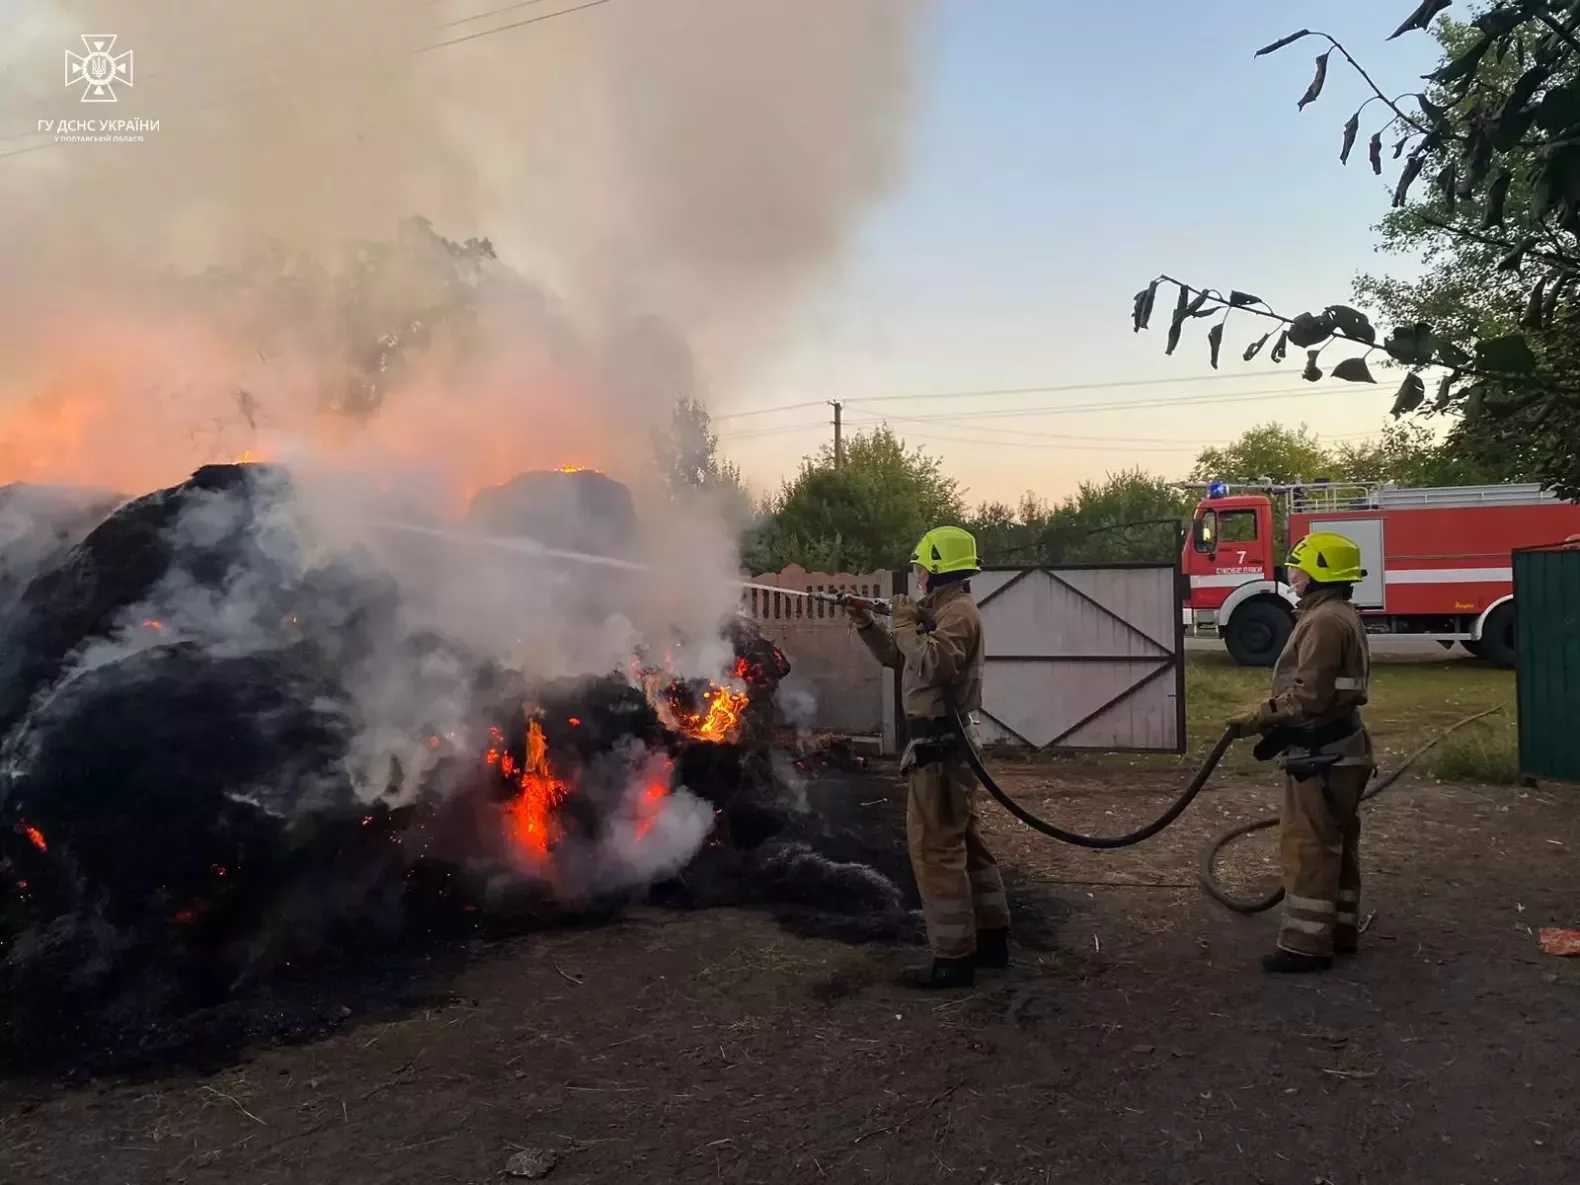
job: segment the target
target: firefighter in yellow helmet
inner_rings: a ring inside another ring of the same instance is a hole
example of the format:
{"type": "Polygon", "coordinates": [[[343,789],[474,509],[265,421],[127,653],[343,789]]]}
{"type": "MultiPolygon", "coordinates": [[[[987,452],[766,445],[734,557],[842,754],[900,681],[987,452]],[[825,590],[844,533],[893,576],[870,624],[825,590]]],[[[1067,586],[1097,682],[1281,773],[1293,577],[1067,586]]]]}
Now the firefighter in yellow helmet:
{"type": "Polygon", "coordinates": [[[1278,974],[1330,969],[1334,954],[1352,954],[1357,948],[1361,877],[1358,857],[1360,797],[1375,768],[1371,742],[1358,710],[1367,702],[1369,647],[1363,624],[1351,601],[1353,585],[1365,577],[1358,545],[1342,535],[1318,531],[1297,542],[1287,562],[1290,583],[1299,598],[1294,629],[1275,665],[1271,698],[1228,722],[1240,736],[1261,735],[1255,754],[1262,760],[1277,758],[1287,774],[1279,831],[1285,894],[1277,949],[1263,959],[1264,970],[1278,974]]]}
{"type": "Polygon", "coordinates": [[[848,610],[862,641],[883,665],[902,671],[902,707],[910,740],[900,766],[908,778],[907,835],[910,856],[921,899],[932,958],[929,964],[906,973],[910,985],[927,989],[965,987],[974,983],[976,970],[1007,968],[1009,915],[1001,874],[981,835],[975,799],[976,781],[950,717],[945,690],[963,715],[980,709],[984,666],[982,618],[970,592],[969,578],[980,571],[975,539],[961,527],[942,526],[926,533],[910,556],[915,578],[924,594],[918,602],[902,596],[894,597],[891,632],[858,605],[848,610]]]}

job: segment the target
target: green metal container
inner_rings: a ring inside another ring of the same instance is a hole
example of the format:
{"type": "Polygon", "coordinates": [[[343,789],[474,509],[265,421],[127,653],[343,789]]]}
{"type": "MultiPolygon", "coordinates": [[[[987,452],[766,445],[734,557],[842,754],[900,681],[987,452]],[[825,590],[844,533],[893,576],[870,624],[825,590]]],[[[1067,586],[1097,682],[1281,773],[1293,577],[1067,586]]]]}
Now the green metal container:
{"type": "Polygon", "coordinates": [[[1580,782],[1580,547],[1569,545],[1515,551],[1512,556],[1516,622],[1519,753],[1521,772],[1525,778],[1580,782]]]}

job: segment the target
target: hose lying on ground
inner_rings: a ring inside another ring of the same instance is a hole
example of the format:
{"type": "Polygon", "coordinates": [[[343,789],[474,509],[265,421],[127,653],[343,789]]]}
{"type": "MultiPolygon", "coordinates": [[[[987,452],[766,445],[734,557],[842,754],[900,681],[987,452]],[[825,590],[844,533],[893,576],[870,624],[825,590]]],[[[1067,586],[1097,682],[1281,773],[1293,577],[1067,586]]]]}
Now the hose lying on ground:
{"type": "MultiPolygon", "coordinates": [[[[1133,846],[1159,833],[1178,818],[1203,788],[1236,738],[1233,730],[1226,729],[1197,769],[1188,786],[1160,817],[1136,830],[1117,837],[1092,836],[1063,829],[1031,813],[1004,793],[990,774],[970,736],[968,725],[952,699],[948,704],[950,718],[961,739],[968,764],[988,793],[1019,821],[1042,834],[1065,843],[1090,849],[1109,850],[1133,846]]],[[[1215,882],[1213,868],[1222,849],[1238,838],[1277,825],[1279,817],[1274,815],[1229,829],[1216,837],[1204,852],[1199,868],[1199,879],[1204,889],[1219,903],[1236,912],[1248,915],[1263,912],[1280,903],[1285,893],[1282,886],[1265,898],[1248,901],[1235,898],[1215,882]]],[[[1361,803],[1375,797],[1399,779],[1417,760],[1453,732],[1502,710],[1493,708],[1463,719],[1442,730],[1362,794],[1361,803]]]]}
{"type": "MultiPolygon", "coordinates": [[[[1279,816],[1273,815],[1231,828],[1221,833],[1204,849],[1198,869],[1198,877],[1203,888],[1212,898],[1230,910],[1245,915],[1251,915],[1267,911],[1280,903],[1285,895],[1282,886],[1260,899],[1243,899],[1232,896],[1215,880],[1214,867],[1223,849],[1236,839],[1278,825],[1279,816]]],[[[1376,781],[1363,794],[1359,802],[1365,802],[1375,797],[1392,785],[1420,758],[1455,731],[1498,712],[1502,708],[1493,708],[1462,719],[1435,734],[1384,777],[1376,781]]]]}
{"type": "Polygon", "coordinates": [[[1171,824],[1190,804],[1199,793],[1235,739],[1233,732],[1226,730],[1197,770],[1187,787],[1168,809],[1154,821],[1130,833],[1114,837],[1092,836],[1066,830],[1044,820],[1026,810],[1001,790],[986,768],[979,753],[971,740],[967,724],[952,701],[949,706],[953,724],[962,740],[966,760],[981,783],[993,798],[1018,820],[1040,833],[1060,841],[1085,848],[1105,850],[1133,846],[1155,835],[1171,824]]]}

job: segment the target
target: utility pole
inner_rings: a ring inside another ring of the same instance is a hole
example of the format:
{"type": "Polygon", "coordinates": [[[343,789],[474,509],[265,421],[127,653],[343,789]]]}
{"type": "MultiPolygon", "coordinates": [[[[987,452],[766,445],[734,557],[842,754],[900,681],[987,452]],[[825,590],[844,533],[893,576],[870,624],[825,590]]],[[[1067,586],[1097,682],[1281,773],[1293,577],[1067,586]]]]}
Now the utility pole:
{"type": "Polygon", "coordinates": [[[828,401],[834,412],[833,424],[834,434],[834,461],[836,470],[842,469],[844,460],[842,432],[842,403],[838,401],[828,401]]]}

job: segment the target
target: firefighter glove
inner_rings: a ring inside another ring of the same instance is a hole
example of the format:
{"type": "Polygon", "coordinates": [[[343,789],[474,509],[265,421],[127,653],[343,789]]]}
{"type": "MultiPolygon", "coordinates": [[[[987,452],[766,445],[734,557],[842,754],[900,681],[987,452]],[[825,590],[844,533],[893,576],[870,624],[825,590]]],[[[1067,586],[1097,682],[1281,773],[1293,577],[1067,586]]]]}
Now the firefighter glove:
{"type": "Polygon", "coordinates": [[[891,609],[893,625],[895,629],[913,629],[919,626],[921,619],[921,610],[917,603],[909,597],[902,595],[896,595],[893,599],[891,609]]]}
{"type": "Polygon", "coordinates": [[[858,629],[866,628],[874,623],[874,617],[871,611],[858,601],[847,601],[844,606],[851,623],[858,629]]]}
{"type": "Polygon", "coordinates": [[[1238,738],[1244,738],[1256,735],[1261,732],[1262,713],[1261,706],[1246,709],[1231,717],[1226,723],[1226,727],[1238,738]]]}

